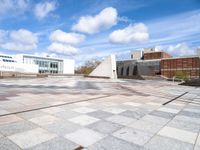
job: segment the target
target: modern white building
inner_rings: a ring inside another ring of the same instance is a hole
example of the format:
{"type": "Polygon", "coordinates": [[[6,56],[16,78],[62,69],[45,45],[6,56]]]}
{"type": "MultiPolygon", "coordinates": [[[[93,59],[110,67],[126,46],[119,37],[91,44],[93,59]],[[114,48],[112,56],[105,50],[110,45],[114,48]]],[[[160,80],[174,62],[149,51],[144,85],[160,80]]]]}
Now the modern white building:
{"type": "Polygon", "coordinates": [[[75,62],[74,60],[70,59],[65,59],[46,57],[36,56],[32,55],[22,54],[17,54],[19,55],[12,56],[4,55],[0,55],[0,71],[11,71],[29,73],[39,73],[44,74],[42,73],[51,74],[74,74],[75,62]]]}

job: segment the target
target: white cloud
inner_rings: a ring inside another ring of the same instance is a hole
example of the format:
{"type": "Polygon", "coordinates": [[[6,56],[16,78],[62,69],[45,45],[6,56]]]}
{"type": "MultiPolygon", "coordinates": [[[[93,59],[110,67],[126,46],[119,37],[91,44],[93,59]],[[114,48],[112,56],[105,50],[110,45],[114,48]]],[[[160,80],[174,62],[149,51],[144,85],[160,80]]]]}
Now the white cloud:
{"type": "Polygon", "coordinates": [[[155,47],[161,50],[165,51],[174,56],[178,56],[191,55],[195,54],[195,50],[187,45],[186,43],[179,43],[175,45],[173,45],[157,46],[155,47]]]}
{"type": "Polygon", "coordinates": [[[6,35],[6,31],[2,30],[0,30],[0,42],[2,42],[6,35]]]}
{"type": "Polygon", "coordinates": [[[36,44],[30,44],[26,45],[21,43],[13,42],[9,42],[4,44],[3,44],[0,46],[4,49],[16,51],[22,51],[20,52],[25,51],[32,50],[38,47],[37,46],[36,44]]]}
{"type": "Polygon", "coordinates": [[[149,39],[149,35],[147,26],[146,25],[142,23],[137,23],[139,24],[130,25],[127,27],[123,29],[116,30],[111,33],[109,37],[110,42],[114,43],[118,43],[123,44],[130,43],[141,42],[145,41],[149,39]]]}
{"type": "Polygon", "coordinates": [[[38,19],[42,19],[48,15],[48,14],[56,9],[56,2],[54,1],[50,2],[43,2],[36,4],[34,11],[35,14],[38,19]]]}
{"type": "Polygon", "coordinates": [[[38,41],[38,39],[36,35],[35,36],[33,32],[32,34],[32,32],[25,29],[19,29],[21,30],[13,31],[10,33],[10,38],[14,41],[19,42],[24,44],[28,44],[37,43],[38,41]]]}
{"type": "Polygon", "coordinates": [[[84,35],[75,33],[67,33],[60,30],[55,30],[57,31],[52,32],[50,36],[50,40],[54,42],[59,42],[63,43],[72,44],[72,45],[77,44],[83,41],[84,41],[85,37],[84,35]]]}
{"type": "Polygon", "coordinates": [[[1,0],[0,3],[0,15],[15,15],[24,13],[27,9],[28,11],[29,1],[30,0],[1,0]]]}
{"type": "Polygon", "coordinates": [[[117,23],[117,10],[115,8],[109,7],[104,9],[101,12],[95,16],[84,16],[80,17],[80,18],[77,24],[73,25],[72,30],[81,32],[91,34],[99,32],[100,30],[107,29],[111,27],[117,23]]]}
{"type": "Polygon", "coordinates": [[[21,30],[13,31],[9,32],[9,34],[8,41],[3,44],[1,44],[1,46],[3,49],[17,51],[25,51],[32,50],[36,48],[37,48],[38,37],[33,33],[30,31],[23,29],[19,29],[21,30]]]}
{"type": "Polygon", "coordinates": [[[66,44],[54,42],[54,43],[51,44],[48,48],[49,51],[55,53],[59,54],[70,55],[78,53],[78,49],[72,46],[66,44]]]}

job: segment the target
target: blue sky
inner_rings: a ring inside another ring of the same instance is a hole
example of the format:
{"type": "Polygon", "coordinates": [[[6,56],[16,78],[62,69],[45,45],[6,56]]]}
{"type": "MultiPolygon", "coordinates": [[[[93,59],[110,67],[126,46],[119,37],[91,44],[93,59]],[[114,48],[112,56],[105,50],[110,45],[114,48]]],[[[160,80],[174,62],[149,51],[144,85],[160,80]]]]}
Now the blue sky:
{"type": "Polygon", "coordinates": [[[77,67],[85,61],[94,58],[100,59],[110,54],[116,54],[118,59],[129,59],[131,51],[148,47],[154,47],[166,51],[175,56],[182,55],[190,55],[194,54],[196,49],[200,46],[200,0],[0,0],[0,53],[11,54],[25,53],[39,55],[43,56],[48,55],[56,57],[72,58],[76,60],[77,67]]]}

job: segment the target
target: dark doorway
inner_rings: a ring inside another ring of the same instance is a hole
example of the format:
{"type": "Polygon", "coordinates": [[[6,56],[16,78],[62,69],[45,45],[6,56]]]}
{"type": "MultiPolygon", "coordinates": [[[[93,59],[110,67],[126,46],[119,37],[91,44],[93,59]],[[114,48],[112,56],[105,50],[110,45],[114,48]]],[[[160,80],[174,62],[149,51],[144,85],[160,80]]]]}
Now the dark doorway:
{"type": "Polygon", "coordinates": [[[126,70],[126,76],[129,76],[129,65],[126,70]]]}
{"type": "Polygon", "coordinates": [[[138,73],[138,69],[137,64],[135,67],[134,65],[133,71],[133,75],[137,75],[138,73]]]}
{"type": "Polygon", "coordinates": [[[123,66],[121,69],[121,76],[123,76],[123,66]]]}

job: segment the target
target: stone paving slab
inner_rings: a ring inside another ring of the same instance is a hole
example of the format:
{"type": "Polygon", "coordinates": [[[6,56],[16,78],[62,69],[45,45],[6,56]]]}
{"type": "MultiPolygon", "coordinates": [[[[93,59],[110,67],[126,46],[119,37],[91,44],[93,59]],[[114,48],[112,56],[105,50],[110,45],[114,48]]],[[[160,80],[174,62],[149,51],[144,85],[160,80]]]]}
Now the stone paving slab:
{"type": "Polygon", "coordinates": [[[41,144],[39,144],[28,149],[26,150],[71,150],[75,149],[79,147],[80,146],[64,138],[60,137],[55,137],[57,138],[53,138],[53,139],[48,141],[41,144]]]}
{"type": "Polygon", "coordinates": [[[21,148],[19,147],[10,140],[7,138],[0,138],[0,150],[21,150],[21,148]]]}
{"type": "Polygon", "coordinates": [[[153,137],[146,145],[145,143],[145,148],[149,149],[150,150],[162,150],[160,149],[165,150],[193,150],[193,145],[188,143],[177,140],[175,140],[171,138],[160,136],[157,136],[153,137]]]}
{"type": "Polygon", "coordinates": [[[30,122],[26,121],[20,121],[16,122],[0,126],[0,133],[1,133],[5,136],[7,136],[21,132],[26,131],[33,129],[37,127],[36,125],[30,122]]]}
{"type": "Polygon", "coordinates": [[[33,129],[28,131],[15,134],[14,134],[10,136],[8,136],[9,139],[23,149],[35,146],[35,145],[40,144],[44,142],[54,138],[55,136],[56,138],[56,135],[48,132],[45,130],[41,128],[35,128],[37,129],[33,129]]]}
{"type": "Polygon", "coordinates": [[[95,143],[105,137],[106,136],[98,132],[85,128],[84,128],[82,129],[81,129],[69,134],[66,134],[65,137],[66,138],[80,145],[80,146],[87,147],[95,143]]]}
{"type": "Polygon", "coordinates": [[[18,149],[29,149],[33,150],[54,149],[63,150],[74,149],[82,146],[86,150],[144,150],[158,150],[162,149],[171,150],[181,150],[200,149],[199,135],[200,131],[200,105],[193,103],[192,100],[199,101],[200,97],[200,89],[196,88],[179,86],[175,83],[163,81],[114,80],[78,78],[46,78],[42,79],[8,79],[2,79],[0,85],[0,116],[0,133],[0,149],[4,150],[9,149],[13,150],[18,149]],[[189,92],[189,94],[164,106],[162,104],[185,92],[189,92]],[[9,115],[4,114],[19,111],[15,114],[9,115]],[[25,112],[19,112],[24,110],[28,110],[25,112]]]}
{"type": "Polygon", "coordinates": [[[196,139],[198,135],[199,134],[188,131],[175,128],[166,126],[160,130],[158,134],[164,136],[176,139],[181,141],[186,142],[193,144],[195,144],[196,139]]]}
{"type": "Polygon", "coordinates": [[[98,121],[98,122],[91,124],[87,126],[88,128],[99,132],[105,134],[110,134],[116,131],[117,130],[118,130],[124,126],[118,124],[106,121],[98,121]]]}
{"type": "Polygon", "coordinates": [[[132,143],[137,145],[141,145],[141,146],[148,142],[151,138],[152,138],[153,134],[149,133],[139,130],[131,128],[130,128],[124,127],[126,128],[123,128],[119,130],[114,133],[113,132],[113,136],[117,137],[118,138],[132,143]]]}
{"type": "Polygon", "coordinates": [[[123,140],[118,139],[114,137],[110,136],[111,137],[107,137],[102,140],[101,141],[96,143],[91,146],[90,146],[86,149],[91,150],[142,150],[142,148],[140,146],[132,144],[132,143],[127,142],[123,140]]]}

